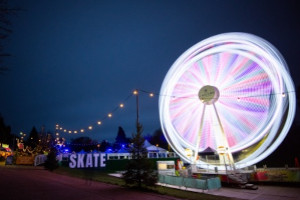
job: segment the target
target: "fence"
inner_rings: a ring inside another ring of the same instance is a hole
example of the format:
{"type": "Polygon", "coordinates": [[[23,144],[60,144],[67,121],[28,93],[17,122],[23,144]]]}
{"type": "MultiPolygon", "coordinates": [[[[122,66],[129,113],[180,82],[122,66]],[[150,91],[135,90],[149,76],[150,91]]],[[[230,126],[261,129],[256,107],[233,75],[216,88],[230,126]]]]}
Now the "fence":
{"type": "Polygon", "coordinates": [[[214,178],[204,179],[188,178],[184,177],[171,176],[159,175],[159,183],[178,186],[180,187],[183,186],[187,188],[193,188],[205,190],[217,189],[221,188],[221,182],[219,178],[218,177],[214,178]]]}
{"type": "Polygon", "coordinates": [[[251,181],[266,182],[270,182],[285,183],[283,182],[290,183],[300,183],[300,168],[259,168],[251,175],[250,179],[251,181]]]}
{"type": "Polygon", "coordinates": [[[45,162],[47,158],[47,156],[45,155],[38,155],[36,156],[35,157],[34,162],[34,166],[37,166],[42,164],[45,163],[45,162]]]}

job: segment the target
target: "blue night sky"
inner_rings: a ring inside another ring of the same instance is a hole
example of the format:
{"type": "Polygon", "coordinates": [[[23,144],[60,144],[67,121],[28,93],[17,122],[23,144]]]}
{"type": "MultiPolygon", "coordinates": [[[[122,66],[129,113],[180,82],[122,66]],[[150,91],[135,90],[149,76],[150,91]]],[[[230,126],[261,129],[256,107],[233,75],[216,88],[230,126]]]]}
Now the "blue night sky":
{"type": "MultiPolygon", "coordinates": [[[[13,55],[5,59],[5,63],[11,70],[0,76],[0,112],[4,119],[6,124],[11,126],[13,133],[28,132],[35,126],[39,131],[44,124],[47,131],[54,131],[56,122],[68,130],[79,130],[95,124],[99,120],[103,120],[102,125],[84,133],[72,134],[61,134],[68,139],[83,136],[87,136],[100,141],[104,139],[114,141],[119,126],[123,127],[128,138],[135,132],[136,112],[135,96],[133,96],[124,101],[132,92],[136,88],[158,93],[164,78],[167,72],[175,60],[187,49],[198,42],[208,37],[225,32],[248,32],[259,36],[269,41],[281,52],[288,64],[296,86],[300,85],[299,71],[300,61],[299,57],[300,35],[300,7],[296,0],[269,1],[209,0],[205,1],[177,0],[119,0],[50,0],[46,1],[30,0],[11,0],[9,5],[23,9],[10,18],[13,32],[6,42],[5,51],[13,55]],[[107,114],[115,109],[123,101],[125,107],[114,112],[112,118],[106,118],[107,114]]],[[[158,111],[158,96],[151,98],[145,93],[141,93],[139,97],[140,121],[144,128],[144,135],[151,134],[160,127],[158,111]]]]}

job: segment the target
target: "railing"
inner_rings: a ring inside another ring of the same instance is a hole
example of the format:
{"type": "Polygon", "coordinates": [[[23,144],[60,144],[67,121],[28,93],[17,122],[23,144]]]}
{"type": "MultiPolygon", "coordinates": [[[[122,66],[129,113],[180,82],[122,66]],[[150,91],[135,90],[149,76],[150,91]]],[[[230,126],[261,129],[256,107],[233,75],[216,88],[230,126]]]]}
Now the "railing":
{"type": "Polygon", "coordinates": [[[221,188],[221,182],[219,178],[218,177],[206,179],[200,179],[184,177],[170,176],[159,175],[159,179],[158,182],[163,185],[164,184],[172,185],[180,187],[191,188],[193,188],[205,190],[217,189],[221,188]]]}
{"type": "Polygon", "coordinates": [[[196,165],[192,164],[191,167],[192,171],[196,173],[198,172],[207,173],[221,173],[219,174],[228,173],[250,173],[256,171],[256,166],[254,165],[242,168],[239,168],[239,165],[226,165],[218,163],[210,163],[208,164],[204,164],[196,165]]]}
{"type": "Polygon", "coordinates": [[[37,166],[42,164],[45,163],[45,162],[47,158],[47,156],[42,154],[40,155],[35,156],[34,162],[34,166],[37,166]]]}

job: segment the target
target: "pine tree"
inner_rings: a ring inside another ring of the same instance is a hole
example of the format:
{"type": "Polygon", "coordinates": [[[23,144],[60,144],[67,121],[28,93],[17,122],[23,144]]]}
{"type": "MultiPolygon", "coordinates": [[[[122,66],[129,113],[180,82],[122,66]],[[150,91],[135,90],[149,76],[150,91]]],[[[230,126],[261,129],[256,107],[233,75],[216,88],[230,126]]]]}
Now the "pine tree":
{"type": "Polygon", "coordinates": [[[36,148],[39,143],[39,136],[37,131],[35,127],[33,127],[29,135],[29,137],[27,141],[27,145],[31,147],[32,149],[36,148]]]}
{"type": "Polygon", "coordinates": [[[111,145],[107,140],[103,140],[100,145],[99,151],[104,152],[109,148],[111,148],[111,145]]]}
{"type": "Polygon", "coordinates": [[[122,127],[119,126],[118,128],[118,132],[116,138],[115,137],[114,149],[120,149],[123,145],[127,145],[129,143],[129,139],[126,136],[125,132],[122,127]]]}
{"type": "Polygon", "coordinates": [[[132,145],[130,148],[129,153],[130,151],[132,157],[129,161],[128,165],[127,165],[125,173],[123,174],[123,178],[126,184],[131,185],[137,185],[140,189],[143,185],[150,186],[154,186],[157,181],[157,175],[154,171],[151,164],[150,160],[147,157],[147,150],[144,146],[144,142],[145,140],[142,136],[142,127],[138,122],[137,127],[137,133],[133,135],[132,141],[132,145]]]}
{"type": "Polygon", "coordinates": [[[149,142],[152,144],[157,145],[162,148],[167,149],[168,149],[168,143],[161,129],[157,129],[149,139],[149,142]]]}
{"type": "Polygon", "coordinates": [[[58,162],[56,158],[57,150],[53,147],[47,156],[47,160],[46,160],[44,165],[45,169],[50,170],[48,171],[52,171],[58,168],[58,162]]]}

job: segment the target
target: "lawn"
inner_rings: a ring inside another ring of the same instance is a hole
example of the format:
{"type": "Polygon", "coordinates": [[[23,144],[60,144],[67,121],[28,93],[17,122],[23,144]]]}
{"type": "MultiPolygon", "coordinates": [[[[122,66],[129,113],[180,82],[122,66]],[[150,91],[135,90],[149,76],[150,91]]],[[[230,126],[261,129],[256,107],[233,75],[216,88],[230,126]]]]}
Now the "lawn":
{"type": "MultiPolygon", "coordinates": [[[[110,184],[118,185],[124,187],[126,187],[124,181],[120,178],[108,175],[110,172],[92,169],[73,169],[66,167],[60,167],[54,171],[56,173],[71,176],[85,179],[89,179],[110,184]]],[[[173,196],[179,198],[193,200],[197,200],[201,199],[206,200],[224,200],[233,199],[233,198],[218,196],[211,195],[203,193],[200,193],[183,190],[160,186],[155,186],[157,187],[149,187],[144,189],[148,191],[149,192],[153,192],[166,195],[173,196]]]]}

